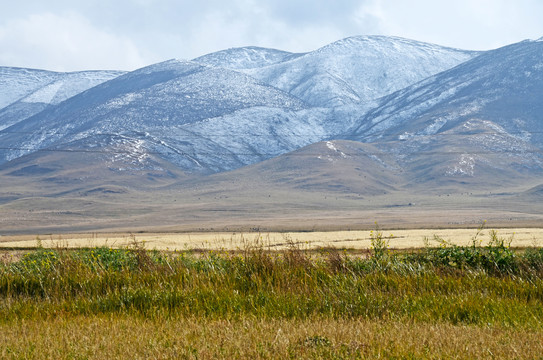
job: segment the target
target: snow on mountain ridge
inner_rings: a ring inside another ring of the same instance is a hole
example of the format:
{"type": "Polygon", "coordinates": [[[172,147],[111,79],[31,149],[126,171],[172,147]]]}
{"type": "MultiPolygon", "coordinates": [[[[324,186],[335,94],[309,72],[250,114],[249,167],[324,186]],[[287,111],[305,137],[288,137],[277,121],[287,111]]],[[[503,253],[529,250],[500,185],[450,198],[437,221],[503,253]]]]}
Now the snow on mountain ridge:
{"type": "MultiPolygon", "coordinates": [[[[420,125],[425,127],[438,119],[446,118],[450,121],[456,121],[493,108],[494,118],[505,121],[513,128],[505,114],[512,111],[509,107],[513,106],[513,98],[517,103],[517,110],[537,116],[537,108],[541,103],[530,100],[543,91],[543,76],[542,70],[543,47],[541,43],[528,41],[510,45],[494,50],[489,51],[471,60],[383,98],[380,105],[368,112],[360,122],[360,127],[355,131],[356,135],[372,141],[381,136],[391,136],[391,129],[407,127],[413,130],[415,119],[427,120],[420,125]],[[447,110],[434,110],[437,106],[447,110]],[[498,107],[502,108],[500,112],[494,109],[498,107]],[[425,115],[428,112],[434,116],[425,115]]],[[[541,125],[534,119],[531,128],[538,129],[541,125]]]]}
{"type": "Polygon", "coordinates": [[[464,53],[478,53],[478,52],[449,47],[445,47],[440,45],[418,41],[400,37],[393,36],[373,35],[359,35],[349,37],[333,42],[314,51],[315,52],[327,52],[338,53],[338,51],[344,51],[348,53],[352,51],[353,47],[357,48],[362,45],[378,49],[391,46],[398,50],[406,46],[410,48],[415,48],[422,49],[426,51],[441,52],[448,52],[450,51],[464,53]]]}
{"type": "Polygon", "coordinates": [[[150,74],[155,72],[168,71],[173,71],[177,74],[182,74],[187,71],[197,68],[201,68],[203,65],[197,63],[192,61],[181,59],[171,59],[146,66],[128,73],[126,74],[129,76],[133,75],[150,74]]]}
{"type": "Polygon", "coordinates": [[[366,113],[359,121],[359,127],[344,138],[369,143],[380,144],[385,152],[394,157],[414,182],[424,178],[431,179],[435,182],[465,181],[485,187],[494,184],[516,183],[543,175],[542,136],[543,104],[540,100],[543,96],[543,64],[543,46],[542,42],[524,41],[484,53],[473,59],[380,99],[380,104],[366,113]]]}
{"type": "Polygon", "coordinates": [[[251,46],[246,47],[232,48],[212,53],[191,60],[204,65],[208,65],[218,67],[224,67],[229,69],[238,70],[258,68],[267,66],[286,61],[304,55],[280,50],[251,46]]]}

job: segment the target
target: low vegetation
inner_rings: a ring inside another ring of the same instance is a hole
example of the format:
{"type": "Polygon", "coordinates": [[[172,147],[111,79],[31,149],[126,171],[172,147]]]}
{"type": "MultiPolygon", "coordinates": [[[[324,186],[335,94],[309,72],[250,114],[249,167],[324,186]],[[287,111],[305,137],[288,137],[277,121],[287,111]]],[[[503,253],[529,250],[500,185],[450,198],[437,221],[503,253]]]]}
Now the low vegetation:
{"type": "Polygon", "coordinates": [[[96,358],[112,356],[130,358],[244,358],[362,358],[366,357],[433,358],[537,358],[543,351],[543,249],[510,249],[510,241],[491,231],[488,245],[480,246],[481,227],[473,238],[472,246],[454,246],[439,238],[441,246],[404,252],[390,252],[386,236],[378,229],[372,233],[372,250],[368,255],[330,249],[306,251],[294,246],[285,251],[273,252],[256,247],[232,252],[162,252],[145,250],[137,244],[127,249],[98,248],[73,250],[40,248],[14,260],[6,259],[0,267],[0,330],[4,335],[0,342],[0,358],[96,358]]]}

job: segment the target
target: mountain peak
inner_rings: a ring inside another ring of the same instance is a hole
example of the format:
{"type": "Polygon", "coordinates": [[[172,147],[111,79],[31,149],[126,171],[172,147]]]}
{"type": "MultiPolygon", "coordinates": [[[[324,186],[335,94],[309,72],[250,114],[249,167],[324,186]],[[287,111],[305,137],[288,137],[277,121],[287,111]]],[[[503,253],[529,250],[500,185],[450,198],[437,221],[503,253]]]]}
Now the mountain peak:
{"type": "Polygon", "coordinates": [[[154,64],[147,66],[147,68],[152,67],[160,68],[161,67],[167,68],[170,67],[175,67],[191,65],[196,65],[195,63],[189,60],[173,58],[168,60],[154,64]]]}
{"type": "Polygon", "coordinates": [[[358,35],[345,38],[324,46],[317,51],[343,51],[348,52],[354,49],[358,51],[362,50],[367,51],[392,51],[397,53],[410,51],[441,52],[474,53],[473,51],[448,47],[430,43],[413,40],[395,36],[371,35],[358,35]]]}
{"type": "Polygon", "coordinates": [[[127,74],[129,76],[155,73],[162,72],[166,72],[185,73],[185,72],[194,70],[204,67],[197,63],[188,60],[178,59],[171,59],[165,61],[150,65],[134,71],[127,74]]]}
{"type": "Polygon", "coordinates": [[[377,35],[353,35],[333,42],[329,45],[346,43],[367,42],[416,42],[418,41],[410,40],[405,38],[393,36],[377,35]]]}
{"type": "Polygon", "coordinates": [[[252,46],[232,48],[212,53],[193,59],[193,61],[200,64],[237,70],[251,69],[263,67],[283,62],[302,55],[275,49],[252,46]]]}

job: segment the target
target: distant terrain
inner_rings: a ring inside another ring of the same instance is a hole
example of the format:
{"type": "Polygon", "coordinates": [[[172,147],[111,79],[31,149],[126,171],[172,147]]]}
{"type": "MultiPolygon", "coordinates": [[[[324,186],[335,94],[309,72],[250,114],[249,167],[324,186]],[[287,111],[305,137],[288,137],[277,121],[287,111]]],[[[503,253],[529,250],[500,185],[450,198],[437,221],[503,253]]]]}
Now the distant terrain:
{"type": "Polygon", "coordinates": [[[459,227],[487,221],[493,226],[538,226],[543,219],[543,40],[529,40],[485,52],[454,49],[395,37],[359,36],[341,40],[306,54],[254,47],[227,49],[191,60],[170,60],[133,71],[91,71],[59,73],[42,70],[0,67],[0,234],[48,232],[107,231],[337,230],[371,227],[374,222],[402,227],[459,227]]]}

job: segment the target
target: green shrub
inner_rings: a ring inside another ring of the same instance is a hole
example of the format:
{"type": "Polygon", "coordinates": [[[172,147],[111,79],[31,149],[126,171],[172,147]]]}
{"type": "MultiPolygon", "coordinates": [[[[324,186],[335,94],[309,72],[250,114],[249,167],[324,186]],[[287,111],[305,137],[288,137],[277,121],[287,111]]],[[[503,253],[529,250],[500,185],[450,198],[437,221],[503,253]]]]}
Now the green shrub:
{"type": "MultiPolygon", "coordinates": [[[[518,265],[518,260],[516,254],[509,248],[513,237],[506,239],[498,236],[498,232],[492,229],[489,233],[490,240],[486,246],[481,246],[481,240],[479,239],[483,226],[478,228],[476,235],[472,239],[472,246],[459,246],[448,242],[440,237],[434,236],[434,240],[441,245],[437,248],[431,248],[427,246],[424,253],[418,259],[424,262],[430,263],[437,266],[461,269],[483,269],[493,273],[500,274],[511,273],[515,271],[518,265]]],[[[424,242],[428,243],[427,238],[424,242]]]]}

